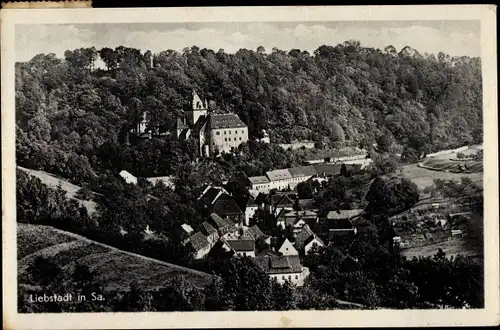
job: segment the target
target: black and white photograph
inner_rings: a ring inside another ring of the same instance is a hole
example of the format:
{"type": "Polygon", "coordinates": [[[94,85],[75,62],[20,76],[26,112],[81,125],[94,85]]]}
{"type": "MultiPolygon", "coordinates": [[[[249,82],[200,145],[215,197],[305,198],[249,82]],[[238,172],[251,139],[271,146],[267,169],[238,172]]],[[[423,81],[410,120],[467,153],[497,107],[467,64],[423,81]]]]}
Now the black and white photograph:
{"type": "MultiPolygon", "coordinates": [[[[485,139],[484,56],[481,36],[486,32],[479,19],[425,19],[348,20],[334,19],[261,20],[257,14],[252,21],[148,21],[134,22],[73,20],[14,24],[11,93],[13,109],[1,108],[11,113],[15,198],[12,222],[15,243],[15,313],[44,314],[137,312],[485,310],[485,228],[489,220],[498,224],[498,213],[485,213],[485,139]]],[[[499,227],[490,227],[496,246],[499,227]]],[[[497,176],[487,184],[495,190],[497,176]]]]}

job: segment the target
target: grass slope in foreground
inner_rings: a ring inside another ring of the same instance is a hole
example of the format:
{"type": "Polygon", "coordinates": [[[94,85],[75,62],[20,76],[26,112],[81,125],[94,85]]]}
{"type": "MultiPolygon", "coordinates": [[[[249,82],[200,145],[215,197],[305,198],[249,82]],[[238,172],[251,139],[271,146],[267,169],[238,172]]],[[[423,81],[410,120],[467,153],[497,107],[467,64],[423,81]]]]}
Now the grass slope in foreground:
{"type": "Polygon", "coordinates": [[[132,282],[136,282],[147,291],[163,287],[177,275],[182,276],[196,286],[201,287],[208,285],[211,281],[211,275],[202,272],[157,260],[114,248],[110,246],[93,241],[78,235],[47,226],[18,223],[17,227],[18,253],[18,281],[20,285],[29,284],[27,268],[37,256],[43,256],[50,259],[60,266],[64,272],[72,272],[74,266],[78,263],[88,266],[90,270],[95,272],[98,283],[106,290],[127,291],[132,282]]]}

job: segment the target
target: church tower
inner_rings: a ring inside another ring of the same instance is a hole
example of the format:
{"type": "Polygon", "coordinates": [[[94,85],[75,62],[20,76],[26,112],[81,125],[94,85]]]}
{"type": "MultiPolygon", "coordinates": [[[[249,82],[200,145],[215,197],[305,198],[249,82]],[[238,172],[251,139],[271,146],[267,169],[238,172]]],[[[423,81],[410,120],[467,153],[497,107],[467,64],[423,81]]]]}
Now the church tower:
{"type": "Polygon", "coordinates": [[[196,123],[201,116],[206,116],[207,114],[207,110],[208,110],[206,102],[201,100],[197,93],[193,89],[192,96],[192,100],[191,109],[187,111],[186,112],[187,124],[191,127],[196,123]]]}

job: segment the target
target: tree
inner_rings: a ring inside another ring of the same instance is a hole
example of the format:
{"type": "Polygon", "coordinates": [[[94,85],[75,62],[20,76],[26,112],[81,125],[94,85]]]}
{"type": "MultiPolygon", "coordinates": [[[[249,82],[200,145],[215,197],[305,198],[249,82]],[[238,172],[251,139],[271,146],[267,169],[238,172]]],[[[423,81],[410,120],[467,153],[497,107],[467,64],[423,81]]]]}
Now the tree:
{"type": "Polygon", "coordinates": [[[62,275],[62,271],[59,266],[49,259],[45,257],[41,256],[37,256],[28,268],[28,272],[33,282],[43,287],[48,288],[52,286],[57,284],[60,279],[62,275]]]}

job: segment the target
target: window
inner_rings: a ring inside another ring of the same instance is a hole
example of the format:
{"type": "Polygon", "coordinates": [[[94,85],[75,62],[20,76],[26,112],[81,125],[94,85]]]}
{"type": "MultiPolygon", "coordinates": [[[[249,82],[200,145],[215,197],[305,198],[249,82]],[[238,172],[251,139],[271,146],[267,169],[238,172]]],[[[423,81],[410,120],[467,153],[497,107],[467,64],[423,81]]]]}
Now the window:
{"type": "Polygon", "coordinates": [[[298,275],[295,275],[295,279],[298,279],[298,275]]]}
{"type": "Polygon", "coordinates": [[[217,130],[216,135],[220,135],[220,132],[218,131],[217,130]]]}
{"type": "Polygon", "coordinates": [[[288,275],[288,280],[292,281],[291,280],[291,277],[292,279],[291,275],[288,275]]]}
{"type": "Polygon", "coordinates": [[[240,136],[239,140],[241,141],[242,139],[240,136]]]}
{"type": "Polygon", "coordinates": [[[226,141],[227,141],[227,138],[223,139],[226,141]]]}
{"type": "Polygon", "coordinates": [[[282,279],[285,280],[285,276],[283,274],[282,279]]]}
{"type": "Polygon", "coordinates": [[[241,134],[244,134],[244,130],[240,131],[243,133],[241,134]]]}
{"type": "Polygon", "coordinates": [[[224,131],[224,134],[226,134],[226,131],[224,131]]]}
{"type": "Polygon", "coordinates": [[[232,134],[231,133],[230,129],[228,134],[232,134]]]}

